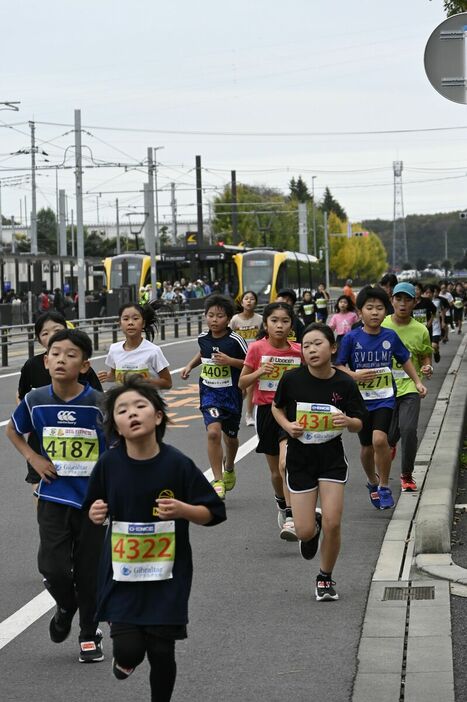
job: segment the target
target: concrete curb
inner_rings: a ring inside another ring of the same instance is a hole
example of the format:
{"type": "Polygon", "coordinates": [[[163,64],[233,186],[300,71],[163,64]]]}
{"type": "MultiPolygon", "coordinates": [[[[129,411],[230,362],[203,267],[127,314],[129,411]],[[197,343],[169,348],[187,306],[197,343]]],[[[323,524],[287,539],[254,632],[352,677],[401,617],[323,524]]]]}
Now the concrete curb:
{"type": "Polygon", "coordinates": [[[459,464],[459,455],[465,434],[467,386],[467,337],[464,337],[457,351],[441,389],[425,435],[417,454],[417,465],[425,461],[428,468],[414,523],[414,548],[415,564],[418,569],[434,577],[467,583],[467,571],[454,564],[450,556],[451,550],[451,533],[459,464]],[[439,558],[444,554],[448,558],[439,558]]]}

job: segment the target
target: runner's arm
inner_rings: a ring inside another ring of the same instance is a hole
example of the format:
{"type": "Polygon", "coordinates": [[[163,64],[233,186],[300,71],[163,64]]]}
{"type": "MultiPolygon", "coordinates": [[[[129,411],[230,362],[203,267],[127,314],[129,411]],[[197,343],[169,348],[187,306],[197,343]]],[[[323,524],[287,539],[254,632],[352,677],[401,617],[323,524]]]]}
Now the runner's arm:
{"type": "Polygon", "coordinates": [[[55,468],[51,461],[35,451],[28,445],[23,435],[18,434],[15,430],[12,420],[11,419],[6,428],[6,435],[16,449],[23,457],[36,471],[46,483],[50,482],[49,478],[55,479],[57,476],[55,468]]]}
{"type": "Polygon", "coordinates": [[[201,364],[201,354],[199,351],[186,366],[182,369],[181,374],[181,378],[184,380],[188,378],[190,374],[193,369],[201,364]]]}

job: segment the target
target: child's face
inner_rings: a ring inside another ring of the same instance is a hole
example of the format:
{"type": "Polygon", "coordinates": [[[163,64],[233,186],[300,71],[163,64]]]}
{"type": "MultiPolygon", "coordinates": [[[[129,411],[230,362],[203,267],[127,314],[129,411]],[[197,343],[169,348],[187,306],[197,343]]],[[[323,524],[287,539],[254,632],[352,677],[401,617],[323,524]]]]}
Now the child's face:
{"type": "Polygon", "coordinates": [[[339,300],[338,307],[339,305],[339,311],[342,312],[346,312],[348,309],[348,302],[347,300],[343,298],[344,299],[339,300]]]}
{"type": "Polygon", "coordinates": [[[318,330],[312,330],[304,335],[302,342],[302,353],[306,364],[311,367],[318,368],[330,362],[332,353],[336,350],[335,344],[331,345],[328,340],[322,332],[318,330]]]}
{"type": "Polygon", "coordinates": [[[51,320],[47,320],[44,324],[40,333],[38,337],[39,343],[45,348],[47,348],[48,342],[49,340],[55,333],[64,329],[64,326],[58,322],[51,320]]]}
{"type": "Polygon", "coordinates": [[[144,322],[139,310],[133,307],[129,307],[124,310],[120,318],[120,326],[123,333],[126,337],[134,338],[141,335],[144,327],[144,322]]]}
{"type": "Polygon", "coordinates": [[[255,298],[252,294],[248,293],[242,298],[242,306],[245,311],[253,311],[256,305],[256,300],[255,298]]]}
{"type": "Polygon", "coordinates": [[[406,318],[410,317],[415,306],[415,299],[410,296],[403,293],[398,293],[392,297],[392,302],[395,314],[397,315],[397,317],[406,319],[406,318]]]}
{"type": "Polygon", "coordinates": [[[207,325],[210,331],[214,334],[220,334],[225,331],[227,327],[230,320],[224,309],[222,307],[214,306],[208,309],[206,313],[206,319],[207,325]]]}
{"type": "Polygon", "coordinates": [[[115,403],[113,413],[113,418],[118,434],[122,436],[127,440],[134,441],[151,436],[155,436],[155,429],[161,422],[163,418],[162,412],[155,409],[154,405],[146,398],[134,390],[130,390],[119,395],[115,403]]]}
{"type": "Polygon", "coordinates": [[[383,302],[376,298],[369,298],[364,304],[361,311],[361,314],[364,325],[372,329],[376,329],[380,326],[386,315],[386,308],[383,302]]]}
{"type": "Polygon", "coordinates": [[[285,309],[276,309],[268,317],[264,325],[269,338],[278,341],[286,339],[291,329],[291,318],[285,309]]]}
{"type": "Polygon", "coordinates": [[[45,366],[49,371],[52,380],[63,382],[69,382],[76,381],[80,373],[86,373],[90,366],[89,360],[84,360],[82,350],[74,344],[68,339],[64,339],[53,343],[45,357],[45,366]]]}

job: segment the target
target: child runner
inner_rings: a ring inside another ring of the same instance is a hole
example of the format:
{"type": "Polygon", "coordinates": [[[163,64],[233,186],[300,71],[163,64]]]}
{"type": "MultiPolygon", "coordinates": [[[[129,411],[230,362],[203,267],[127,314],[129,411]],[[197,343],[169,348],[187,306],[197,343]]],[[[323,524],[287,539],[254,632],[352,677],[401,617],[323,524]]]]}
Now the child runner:
{"type": "MultiPolygon", "coordinates": [[[[50,374],[45,365],[45,352],[36,355],[26,361],[21,370],[17,394],[18,402],[22,400],[30,390],[52,384],[50,374]]],[[[46,350],[49,339],[57,332],[68,327],[64,316],[58,312],[52,310],[39,316],[35,323],[35,338],[46,350]]],[[[84,385],[88,382],[90,386],[97,390],[102,392],[102,387],[94,370],[90,367],[85,374],[79,376],[78,382],[84,385]]],[[[27,469],[26,482],[30,483],[35,491],[41,477],[28,462],[27,469]]],[[[28,444],[33,451],[40,453],[40,444],[36,432],[30,432],[28,439],[28,444]]]]}
{"type": "MultiPolygon", "coordinates": [[[[230,328],[244,338],[247,345],[255,340],[262,326],[262,317],[254,311],[258,301],[256,293],[252,291],[246,291],[242,297],[241,302],[242,312],[233,316],[230,322],[230,328]]],[[[246,399],[247,407],[245,420],[246,426],[254,426],[255,422],[253,414],[252,387],[247,389],[246,394],[246,399]]]]}
{"type": "Polygon", "coordinates": [[[311,560],[317,552],[321,528],[324,535],[320,552],[320,571],[316,579],[316,600],[338,600],[332,573],[340,548],[340,529],[343,507],[344,487],[348,477],[348,464],[340,435],[346,427],[351,432],[360,432],[366,408],[356,385],[347,374],[332,367],[331,359],[336,347],[333,331],[327,326],[316,322],[305,329],[302,344],[302,353],[306,365],[285,374],[279,384],[272,407],[273,417],[287,433],[286,476],[293,511],[296,533],[300,540],[300,552],[305,559],[311,560]],[[320,499],[322,514],[316,508],[318,495],[320,499]]]}
{"type": "Polygon", "coordinates": [[[250,344],[238,385],[243,389],[253,385],[253,401],[256,406],[256,425],[259,441],[256,452],[265,454],[271,476],[278,512],[278,523],[280,530],[280,538],[289,541],[296,541],[290,498],[281,470],[285,468],[285,438],[279,426],[272,415],[271,406],[280,379],[286,370],[301,365],[301,349],[299,344],[288,340],[294,314],[292,308],[284,302],[277,302],[266,305],[263,316],[263,324],[266,337],[250,344]],[[281,462],[281,448],[284,455],[281,462]]]}
{"type": "MultiPolygon", "coordinates": [[[[415,492],[417,487],[412,475],[414,467],[418,443],[417,430],[420,408],[420,396],[413,382],[397,361],[393,358],[392,371],[397,390],[396,404],[388,434],[389,445],[395,447],[400,437],[402,450],[401,461],[401,488],[403,492],[415,492]]],[[[416,302],[416,291],[414,285],[407,283],[398,283],[393,291],[392,303],[394,312],[383,321],[382,327],[393,329],[410,352],[412,361],[418,374],[430,379],[433,372],[431,361],[432,349],[428,330],[425,325],[415,320],[412,315],[416,302]]]]}
{"type": "MultiPolygon", "coordinates": [[[[303,335],[304,325],[301,319],[294,314],[291,327],[288,337],[288,341],[300,343],[303,335]]],[[[279,292],[276,298],[276,302],[284,302],[290,305],[293,311],[297,300],[296,292],[292,289],[287,288],[279,291],[279,292]]]]}
{"type": "Polygon", "coordinates": [[[307,290],[303,292],[302,298],[302,302],[297,310],[297,314],[306,327],[307,326],[315,321],[316,315],[315,304],[313,300],[311,290],[307,290]]]}
{"type": "Polygon", "coordinates": [[[113,643],[113,673],[118,680],[126,679],[147,655],[150,665],[151,701],[169,702],[176,678],[175,640],[186,638],[187,611],[193,571],[189,535],[189,524],[214,525],[226,520],[225,507],[203,475],[189,458],[176,449],[162,442],[167,421],[166,407],[153,384],[131,375],[124,383],[111,389],[105,397],[105,430],[109,439],[118,434],[120,440],[117,446],[103,455],[96,465],[89,482],[86,504],[90,506],[89,517],[98,526],[108,517],[110,522],[101,558],[98,594],[98,616],[110,622],[110,630],[113,643]]]}
{"type": "Polygon", "coordinates": [[[364,286],[357,295],[357,308],[361,311],[363,327],[355,329],[344,336],[337,357],[336,366],[349,373],[357,383],[369,412],[359,433],[361,448],[361,462],[368,479],[367,487],[372,505],[378,509],[388,509],[395,505],[389,485],[389,478],[391,463],[391,455],[387,437],[395,404],[395,387],[391,369],[393,356],[400,363],[402,368],[414,382],[417,391],[423,398],[426,394],[426,389],[420,381],[407,349],[393,330],[380,328],[387,311],[388,297],[384,290],[379,287],[364,286]]]}
{"type": "Polygon", "coordinates": [[[425,287],[419,282],[414,283],[415,293],[415,302],[412,313],[413,318],[417,321],[425,325],[428,330],[431,340],[432,332],[433,319],[437,311],[435,306],[429,298],[425,294],[425,287]]]}
{"type": "Polygon", "coordinates": [[[122,382],[127,375],[135,373],[147,379],[159,389],[170,389],[172,385],[172,380],[169,368],[169,364],[159,346],[153,343],[154,331],[157,322],[155,310],[148,303],[143,306],[130,302],[122,305],[119,310],[118,316],[121,329],[126,340],[114,343],[110,347],[105,362],[111,371],[99,371],[98,375],[100,382],[122,382]],[[147,336],[143,339],[143,330],[147,336]]]}
{"type": "Polygon", "coordinates": [[[324,284],[320,283],[318,287],[318,290],[315,295],[315,303],[317,310],[317,321],[321,321],[322,323],[326,323],[327,318],[328,314],[328,303],[330,300],[330,296],[324,284]]]}
{"type": "Polygon", "coordinates": [[[447,301],[439,296],[440,286],[430,284],[425,287],[424,294],[427,299],[432,302],[436,311],[432,319],[431,336],[434,363],[439,363],[441,357],[440,354],[439,348],[440,341],[443,335],[443,330],[445,326],[445,310],[448,305],[447,301]]]}
{"type": "Polygon", "coordinates": [[[79,661],[84,663],[103,661],[102,638],[95,615],[96,603],[97,568],[105,530],[92,524],[82,507],[91,471],[106,445],[100,426],[102,414],[97,405],[101,395],[89,386],[80,384],[77,379],[88,371],[92,347],[89,337],[80,330],[63,329],[50,338],[45,359],[52,381],[51,385],[31,390],[16,408],[7,429],[7,435],[15,447],[37,472],[41,478],[37,491],[38,500],[37,513],[40,542],[38,557],[38,566],[46,587],[57,603],[56,611],[49,625],[50,639],[59,644],[69,636],[75,611],[79,609],[80,645],[79,661]],[[40,453],[31,449],[22,435],[35,431],[40,442],[40,453]]]}
{"type": "Polygon", "coordinates": [[[466,303],[466,296],[463,284],[459,282],[457,283],[453,292],[453,320],[458,334],[461,334],[462,330],[462,326],[464,315],[464,307],[466,303]]]}
{"type": "Polygon", "coordinates": [[[335,314],[332,315],[328,322],[329,327],[336,333],[336,346],[339,347],[342,337],[351,330],[353,325],[359,320],[358,315],[355,310],[354,304],[351,297],[342,294],[337,300],[335,307],[335,314]]]}
{"type": "Polygon", "coordinates": [[[207,453],[214,476],[213,487],[220,498],[225,500],[225,492],[233,489],[236,482],[234,463],[239,444],[238,439],[242,407],[242,393],[238,385],[240,373],[247,350],[246,342],[241,336],[230,329],[229,323],[234,314],[235,308],[232,300],[223,295],[213,294],[206,299],[204,307],[208,331],[201,333],[198,339],[199,351],[181,372],[181,379],[187,379],[194,368],[202,364],[202,368],[199,380],[200,406],[207,431],[207,453]],[[222,445],[222,435],[224,440],[225,456],[222,445]]]}

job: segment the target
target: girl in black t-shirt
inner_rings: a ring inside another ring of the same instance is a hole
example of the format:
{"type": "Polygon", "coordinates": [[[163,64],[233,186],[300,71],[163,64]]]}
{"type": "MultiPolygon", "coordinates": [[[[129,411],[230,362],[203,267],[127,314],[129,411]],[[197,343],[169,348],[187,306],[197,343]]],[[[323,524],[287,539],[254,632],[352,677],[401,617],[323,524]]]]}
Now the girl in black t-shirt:
{"type": "Polygon", "coordinates": [[[316,579],[315,595],[318,601],[339,599],[332,578],[332,571],[337,559],[340,547],[340,527],[343,507],[344,487],[347,480],[348,466],[341,438],[342,431],[346,428],[353,433],[360,431],[366,411],[361,395],[354,381],[347,374],[331,366],[331,357],[337,348],[331,327],[315,322],[305,329],[302,344],[302,354],[306,365],[287,372],[280,380],[272,407],[272,412],[276,421],[288,435],[286,461],[286,476],[301,554],[307,560],[312,559],[318,550],[321,527],[324,535],[320,555],[320,571],[316,579]],[[318,494],[321,502],[321,511],[316,509],[318,494]]]}
{"type": "Polygon", "coordinates": [[[96,524],[103,524],[108,517],[109,524],[101,557],[97,603],[98,619],[110,621],[113,644],[113,675],[120,680],[126,679],[147,655],[150,666],[151,701],[169,702],[176,678],[175,640],[186,638],[187,610],[193,571],[188,531],[189,523],[210,526],[225,521],[225,506],[208,481],[191,460],[175,448],[162,443],[167,420],[166,407],[153,384],[136,376],[129,376],[127,380],[106,393],[104,411],[104,426],[109,442],[118,435],[120,443],[100,457],[90,477],[85,507],[89,507],[89,518],[96,524]]]}

